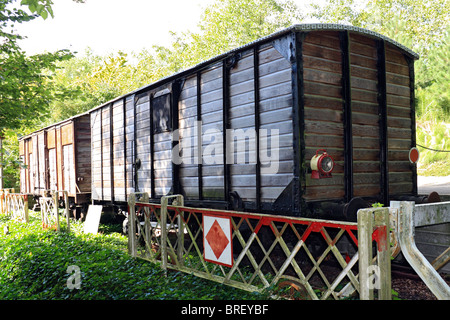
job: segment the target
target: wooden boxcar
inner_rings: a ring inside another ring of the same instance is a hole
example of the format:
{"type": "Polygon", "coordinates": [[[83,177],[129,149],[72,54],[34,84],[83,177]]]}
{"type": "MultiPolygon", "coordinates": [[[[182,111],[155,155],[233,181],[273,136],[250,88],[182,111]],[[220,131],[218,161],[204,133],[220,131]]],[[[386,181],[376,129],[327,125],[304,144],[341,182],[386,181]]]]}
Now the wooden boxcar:
{"type": "Polygon", "coordinates": [[[129,192],[148,192],[152,200],[171,193],[182,193],[190,205],[307,216],[339,216],[343,214],[352,220],[357,209],[374,200],[386,204],[392,199],[417,196],[416,167],[409,159],[409,151],[415,144],[414,61],[418,56],[407,48],[377,33],[350,26],[323,24],[307,24],[294,26],[214,58],[90,110],[92,142],[92,200],[119,203],[126,201],[129,192]],[[334,160],[334,170],[328,178],[316,179],[311,178],[310,161],[319,149],[324,149],[334,160]],[[245,140],[245,148],[235,142],[239,137],[245,140]]]}
{"type": "Polygon", "coordinates": [[[19,143],[20,157],[26,166],[21,169],[20,181],[22,193],[33,194],[37,196],[41,195],[47,190],[68,190],[70,202],[77,205],[82,205],[90,202],[91,184],[91,157],[90,118],[89,114],[82,114],[52,125],[20,138],[19,143]]]}

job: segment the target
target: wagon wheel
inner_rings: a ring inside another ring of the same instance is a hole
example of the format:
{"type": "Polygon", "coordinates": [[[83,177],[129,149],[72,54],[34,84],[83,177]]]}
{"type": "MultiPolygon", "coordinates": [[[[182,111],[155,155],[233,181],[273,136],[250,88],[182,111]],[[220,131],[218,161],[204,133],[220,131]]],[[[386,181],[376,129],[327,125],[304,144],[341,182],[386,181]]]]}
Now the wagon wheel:
{"type": "Polygon", "coordinates": [[[278,283],[278,288],[281,289],[285,288],[289,288],[289,299],[302,300],[311,300],[311,299],[304,285],[297,281],[291,280],[285,280],[278,283]]]}

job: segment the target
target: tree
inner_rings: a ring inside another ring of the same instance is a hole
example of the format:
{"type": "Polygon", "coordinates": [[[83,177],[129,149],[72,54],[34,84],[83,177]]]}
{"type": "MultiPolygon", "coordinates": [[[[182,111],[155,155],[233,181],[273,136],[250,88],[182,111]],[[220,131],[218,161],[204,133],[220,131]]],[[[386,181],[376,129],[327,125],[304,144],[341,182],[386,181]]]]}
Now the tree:
{"type": "Polygon", "coordinates": [[[367,28],[387,36],[412,49],[420,54],[420,59],[415,65],[416,84],[418,101],[417,106],[418,116],[433,119],[450,120],[450,105],[449,82],[450,66],[449,62],[450,0],[367,0],[363,1],[349,0],[326,0],[325,5],[311,5],[314,9],[311,15],[323,22],[351,24],[357,26],[367,28]]]}
{"type": "Polygon", "coordinates": [[[262,0],[217,0],[205,9],[198,25],[199,32],[172,33],[174,41],[170,47],[155,47],[157,60],[162,74],[166,75],[176,72],[220,54],[289,26],[303,18],[298,9],[292,1],[262,0]]]}
{"type": "Polygon", "coordinates": [[[311,5],[313,9],[311,16],[318,19],[322,22],[351,24],[352,25],[370,29],[383,34],[403,44],[408,46],[422,55],[426,55],[429,50],[437,43],[441,42],[444,36],[450,21],[450,0],[366,0],[362,1],[350,0],[326,0],[323,5],[315,4],[311,5]]]}
{"type": "Polygon", "coordinates": [[[62,120],[68,117],[81,113],[121,95],[158,80],[162,78],[238,46],[245,44],[290,25],[296,20],[302,19],[297,9],[290,1],[260,0],[217,0],[203,12],[198,32],[172,33],[173,41],[169,47],[154,47],[150,49],[146,49],[131,57],[124,53],[120,52],[103,57],[95,56],[87,50],[85,57],[76,58],[60,63],[61,69],[57,70],[53,81],[59,88],[64,88],[73,93],[62,101],[54,100],[51,107],[51,115],[46,124],[62,120]]]}
{"type": "Polygon", "coordinates": [[[14,8],[10,8],[14,1],[12,0],[2,0],[0,3],[0,38],[1,36],[0,51],[0,133],[6,129],[16,129],[25,124],[33,122],[45,115],[51,100],[61,93],[52,86],[50,81],[57,67],[57,62],[70,59],[72,54],[66,50],[61,50],[54,53],[48,53],[28,56],[22,51],[17,42],[22,36],[6,31],[9,26],[13,27],[14,24],[29,21],[37,17],[36,15],[30,15],[20,9],[14,8]]]}
{"type": "Polygon", "coordinates": [[[450,121],[450,32],[450,28],[449,26],[446,33],[440,44],[429,51],[426,61],[419,61],[416,72],[418,75],[416,83],[416,95],[419,101],[416,108],[418,116],[427,120],[439,119],[448,122],[450,121]]]}
{"type": "MultiPolygon", "coordinates": [[[[57,67],[57,63],[71,58],[72,54],[64,49],[53,53],[49,53],[27,56],[16,42],[24,37],[13,32],[14,24],[31,21],[39,16],[33,14],[29,14],[20,8],[15,8],[15,0],[0,0],[0,142],[6,137],[5,143],[0,143],[0,188],[3,188],[4,172],[12,179],[9,183],[14,184],[17,178],[17,169],[19,165],[18,155],[17,132],[23,132],[23,126],[42,120],[43,116],[47,114],[50,101],[65,93],[52,86],[50,81],[57,67]]],[[[23,0],[22,2],[28,5],[31,11],[35,11],[45,19],[51,13],[51,0],[33,0],[29,1],[23,0]]]]}

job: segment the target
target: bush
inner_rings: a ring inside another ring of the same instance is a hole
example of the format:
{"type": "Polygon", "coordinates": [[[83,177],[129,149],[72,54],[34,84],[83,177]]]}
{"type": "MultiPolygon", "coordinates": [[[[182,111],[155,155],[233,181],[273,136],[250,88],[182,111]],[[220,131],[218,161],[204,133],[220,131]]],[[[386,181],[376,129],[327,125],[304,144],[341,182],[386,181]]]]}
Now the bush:
{"type": "MultiPolygon", "coordinates": [[[[437,150],[450,150],[450,140],[448,139],[450,135],[450,124],[436,121],[417,121],[417,131],[416,135],[417,139],[417,144],[429,148],[437,150]]],[[[419,146],[420,154],[418,169],[419,175],[434,175],[445,176],[450,175],[450,152],[439,152],[423,148],[419,146]]]]}
{"type": "MultiPolygon", "coordinates": [[[[43,230],[37,217],[32,215],[29,224],[14,221],[0,215],[0,289],[0,299],[74,299],[85,300],[116,299],[259,299],[267,298],[259,294],[247,292],[182,273],[169,271],[167,277],[158,265],[142,260],[130,257],[125,251],[127,247],[126,237],[117,233],[106,233],[97,235],[83,234],[79,232],[69,233],[43,230]],[[72,265],[79,266],[81,273],[81,288],[70,290],[67,285],[71,273],[67,273],[67,268],[72,265]],[[7,224],[10,232],[5,235],[3,231],[7,224]]],[[[81,230],[82,224],[76,222],[70,229],[81,230]]]]}

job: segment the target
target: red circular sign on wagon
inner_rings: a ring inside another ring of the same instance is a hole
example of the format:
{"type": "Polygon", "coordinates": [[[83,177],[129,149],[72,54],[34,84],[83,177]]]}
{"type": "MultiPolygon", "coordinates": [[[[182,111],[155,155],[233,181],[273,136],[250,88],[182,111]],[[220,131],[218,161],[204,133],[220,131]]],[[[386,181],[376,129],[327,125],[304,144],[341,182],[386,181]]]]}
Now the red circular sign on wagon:
{"type": "Polygon", "coordinates": [[[419,151],[416,147],[414,147],[410,149],[409,154],[409,159],[411,163],[417,163],[419,159],[420,154],[419,151]]]}

